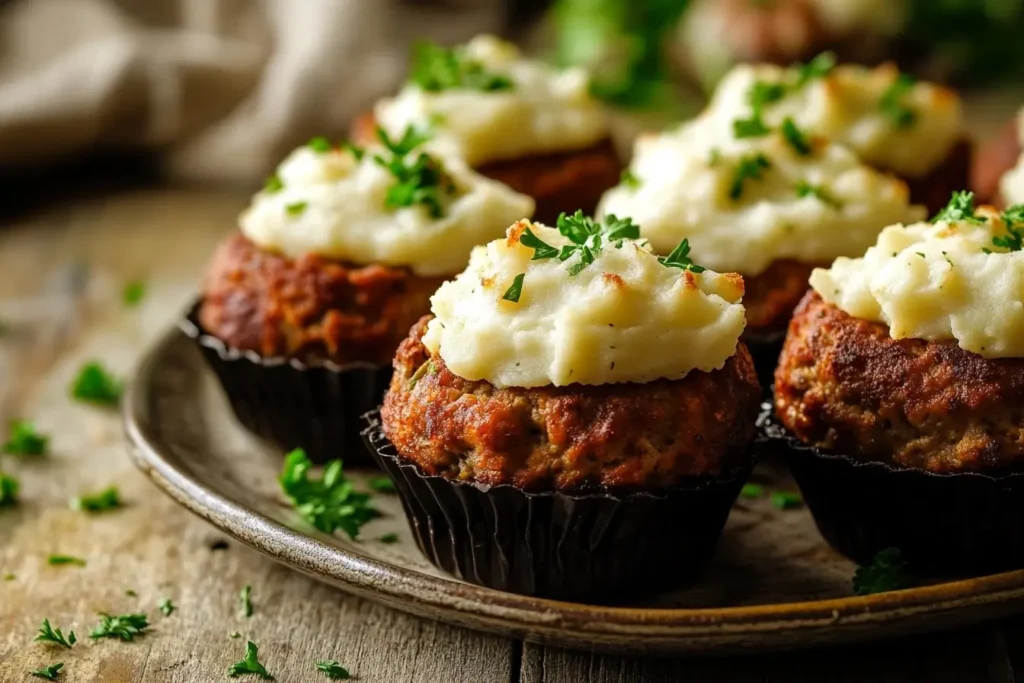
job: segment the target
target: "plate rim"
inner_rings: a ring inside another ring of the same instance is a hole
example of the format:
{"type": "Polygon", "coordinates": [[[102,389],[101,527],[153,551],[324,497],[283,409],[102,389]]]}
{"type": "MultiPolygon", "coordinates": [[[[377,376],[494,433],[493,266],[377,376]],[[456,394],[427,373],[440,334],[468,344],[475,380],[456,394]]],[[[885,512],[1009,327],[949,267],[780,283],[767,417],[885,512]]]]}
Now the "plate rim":
{"type": "MultiPolygon", "coordinates": [[[[759,605],[689,608],[625,607],[566,602],[508,593],[409,569],[334,545],[281,524],[217,492],[173,464],[175,456],[165,454],[148,420],[147,388],[165,355],[175,346],[192,341],[174,325],[145,351],[125,390],[121,412],[130,457],[145,476],[180,505],[245,544],[283,564],[358,595],[406,611],[481,630],[573,647],[620,644],[623,639],[641,637],[653,640],[625,648],[630,651],[695,652],[760,637],[781,642],[753,649],[780,649],[799,646],[802,637],[823,629],[856,628],[960,610],[976,612],[975,618],[955,622],[964,625],[1019,610],[1006,609],[1018,600],[1024,608],[1024,569],[877,594],[759,605]],[[994,608],[986,615],[981,608],[994,608]]],[[[197,351],[195,357],[202,372],[210,372],[197,351]]],[[[926,624],[913,632],[931,631],[926,624]]],[[[866,638],[842,637],[843,642],[866,638]]]]}

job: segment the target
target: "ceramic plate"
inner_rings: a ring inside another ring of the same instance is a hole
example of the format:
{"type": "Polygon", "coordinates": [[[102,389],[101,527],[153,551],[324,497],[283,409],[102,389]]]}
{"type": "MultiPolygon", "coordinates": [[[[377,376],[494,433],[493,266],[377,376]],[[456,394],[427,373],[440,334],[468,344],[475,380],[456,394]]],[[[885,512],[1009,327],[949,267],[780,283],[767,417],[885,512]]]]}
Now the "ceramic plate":
{"type": "MultiPolygon", "coordinates": [[[[619,605],[592,605],[559,602],[500,592],[457,581],[430,566],[417,551],[395,496],[374,494],[383,516],[364,527],[360,541],[320,533],[300,520],[281,499],[276,482],[282,455],[246,433],[235,422],[217,384],[190,341],[175,328],[146,355],[125,397],[125,427],[136,464],[159,488],[206,521],[285,565],[358,595],[412,613],[479,630],[563,646],[616,652],[712,653],[780,649],[860,640],[960,626],[1024,609],[1024,571],[921,586],[897,592],[861,597],[852,596],[853,564],[831,551],[817,532],[806,509],[776,510],[767,497],[739,500],[733,511],[714,560],[698,584],[641,602],[619,605]],[[400,542],[389,544],[376,539],[394,531],[400,542]]],[[[768,490],[793,490],[793,484],[779,467],[763,462],[754,478],[768,490]]]]}

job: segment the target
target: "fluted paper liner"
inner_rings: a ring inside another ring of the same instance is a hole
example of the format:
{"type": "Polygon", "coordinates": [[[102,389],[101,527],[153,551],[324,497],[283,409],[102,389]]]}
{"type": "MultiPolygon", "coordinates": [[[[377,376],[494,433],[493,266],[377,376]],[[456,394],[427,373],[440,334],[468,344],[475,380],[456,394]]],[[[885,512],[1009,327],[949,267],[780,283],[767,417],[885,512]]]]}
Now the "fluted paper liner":
{"type": "Polygon", "coordinates": [[[486,486],[423,474],[415,464],[403,460],[383,433],[378,411],[367,414],[364,434],[368,446],[382,468],[395,483],[418,547],[433,564],[460,579],[507,592],[565,600],[615,601],[623,597],[683,584],[695,577],[711,557],[731,508],[753,464],[720,480],[705,478],[663,492],[637,493],[619,496],[603,493],[572,495],[556,492],[528,493],[511,486],[486,486]]]}
{"type": "Polygon", "coordinates": [[[312,364],[282,357],[264,357],[252,351],[231,348],[218,338],[205,332],[198,322],[198,302],[180,322],[181,330],[196,342],[209,366],[217,376],[238,421],[248,430],[286,451],[299,447],[303,448],[311,459],[318,462],[341,457],[348,466],[373,464],[361,437],[361,415],[379,405],[390,381],[393,368],[366,363],[339,365],[329,362],[312,364]]]}

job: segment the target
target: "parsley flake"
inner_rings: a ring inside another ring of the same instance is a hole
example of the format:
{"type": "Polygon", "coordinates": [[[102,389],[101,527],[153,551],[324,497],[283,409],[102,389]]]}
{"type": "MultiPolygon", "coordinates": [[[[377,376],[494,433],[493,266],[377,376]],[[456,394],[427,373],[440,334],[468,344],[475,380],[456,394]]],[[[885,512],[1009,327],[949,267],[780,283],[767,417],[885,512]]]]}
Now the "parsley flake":
{"type": "Polygon", "coordinates": [[[802,180],[796,184],[795,191],[800,198],[809,197],[813,197],[826,204],[836,209],[842,208],[840,202],[833,197],[821,186],[812,184],[806,181],[802,180]]]}
{"type": "Polygon", "coordinates": [[[802,497],[799,493],[787,491],[772,491],[769,498],[773,506],[781,510],[793,509],[802,505],[803,501],[802,497]]]}
{"type": "Polygon", "coordinates": [[[778,101],[785,97],[787,88],[782,83],[770,83],[763,81],[755,81],[748,92],[747,95],[748,102],[755,112],[760,112],[764,105],[770,104],[778,101]]]}
{"type": "Polygon", "coordinates": [[[689,257],[691,248],[688,241],[685,237],[676,248],[666,257],[659,257],[659,262],[666,267],[675,267],[695,273],[700,273],[707,270],[703,267],[695,264],[689,257]]]}
{"type": "Polygon", "coordinates": [[[228,637],[231,639],[237,639],[241,637],[241,635],[238,631],[234,631],[230,633],[229,632],[228,637]]]}
{"type": "Polygon", "coordinates": [[[129,597],[138,597],[138,593],[133,589],[128,589],[125,591],[125,595],[129,597]]]}
{"type": "Polygon", "coordinates": [[[315,666],[321,672],[329,679],[334,680],[347,680],[351,678],[349,671],[345,668],[336,660],[318,661],[315,666]]]}
{"type": "Polygon", "coordinates": [[[396,489],[395,485],[389,477],[383,475],[380,475],[369,478],[368,485],[372,491],[380,493],[395,493],[396,489]]]}
{"type": "Polygon", "coordinates": [[[808,62],[804,64],[796,66],[796,77],[794,85],[795,88],[801,88],[811,81],[817,79],[827,76],[835,67],[837,63],[837,59],[835,53],[828,51],[818,55],[808,62]]]}
{"type": "Polygon", "coordinates": [[[244,659],[231,665],[228,671],[229,677],[234,677],[251,674],[257,675],[266,680],[274,680],[274,678],[267,670],[263,664],[258,661],[258,646],[251,640],[247,642],[244,659]]]}
{"type": "Polygon", "coordinates": [[[63,647],[69,649],[78,641],[74,631],[69,631],[66,637],[62,632],[60,628],[53,628],[49,620],[44,618],[38,634],[34,639],[34,642],[52,643],[63,647]]]}
{"type": "Polygon", "coordinates": [[[123,392],[123,384],[118,380],[98,362],[93,361],[87,363],[82,367],[71,388],[71,396],[78,401],[104,406],[117,406],[123,392]]]}
{"type": "Polygon", "coordinates": [[[278,192],[283,189],[284,185],[280,178],[275,173],[267,178],[264,183],[263,190],[265,193],[272,194],[278,192]]]}
{"type": "Polygon", "coordinates": [[[62,566],[71,565],[81,567],[85,567],[87,564],[86,560],[72,556],[59,554],[53,554],[47,557],[47,563],[51,566],[62,566]]]}
{"type": "Polygon", "coordinates": [[[737,200],[742,197],[745,184],[748,180],[762,180],[764,171],[771,168],[771,163],[764,154],[758,153],[742,157],[734,172],[729,194],[730,199],[737,200]]]}
{"type": "Polygon", "coordinates": [[[119,638],[123,641],[133,641],[136,636],[144,635],[144,630],[150,626],[146,615],[142,613],[135,613],[115,616],[100,612],[101,621],[99,625],[90,632],[90,638],[94,639],[105,638],[119,638]]]}
{"type": "Polygon", "coordinates": [[[77,497],[71,500],[71,508],[76,510],[93,513],[105,512],[122,507],[122,503],[119,497],[119,489],[115,486],[111,486],[97,493],[77,497]]]}
{"type": "Polygon", "coordinates": [[[126,306],[134,306],[140,303],[145,296],[146,292],[146,287],[145,283],[139,280],[134,280],[126,283],[122,291],[122,300],[126,306]]]}
{"type": "Polygon", "coordinates": [[[251,585],[246,584],[241,590],[239,595],[240,603],[241,616],[248,618],[253,615],[253,607],[251,599],[251,585]]]}
{"type": "Polygon", "coordinates": [[[304,213],[308,206],[308,201],[299,201],[291,203],[285,205],[285,210],[288,216],[293,218],[301,216],[304,213]]]}
{"type": "Polygon", "coordinates": [[[622,171],[620,178],[620,184],[630,189],[638,189],[641,185],[641,181],[628,167],[622,171]]]}
{"type": "Polygon", "coordinates": [[[808,138],[797,126],[791,117],[787,117],[783,122],[781,126],[781,131],[788,144],[799,154],[803,156],[811,155],[812,147],[808,138]]]}
{"type": "Polygon", "coordinates": [[[746,498],[759,498],[764,495],[765,491],[764,487],[761,485],[753,483],[747,483],[741,488],[740,496],[746,498]]]}
{"type": "Polygon", "coordinates": [[[737,119],[733,121],[733,131],[735,138],[740,139],[754,137],[761,137],[770,133],[770,129],[763,121],[759,113],[755,112],[755,114],[747,119],[737,119]]]}
{"type": "Polygon", "coordinates": [[[8,506],[12,506],[17,503],[17,496],[19,488],[19,483],[17,479],[0,471],[0,508],[8,506]]]}
{"type": "Polygon", "coordinates": [[[380,126],[376,130],[377,136],[386,149],[387,155],[375,155],[374,162],[389,171],[396,181],[388,190],[385,197],[385,207],[391,209],[410,207],[418,204],[424,206],[432,218],[439,218],[444,215],[443,200],[456,189],[444,169],[443,164],[432,156],[423,152],[413,155],[413,151],[430,138],[429,133],[409,125],[399,140],[392,140],[380,126]]]}
{"type": "Polygon", "coordinates": [[[981,224],[986,222],[986,217],[975,216],[974,201],[974,193],[966,191],[958,192],[954,191],[947,205],[931,219],[932,224],[940,221],[955,222],[965,222],[975,224],[981,224]]]}
{"type": "Polygon", "coordinates": [[[64,664],[60,662],[32,671],[29,673],[34,677],[53,681],[57,681],[61,670],[64,666],[64,664]]]}
{"type": "Polygon", "coordinates": [[[914,84],[914,78],[907,74],[900,74],[894,82],[884,92],[879,102],[879,107],[896,128],[904,129],[913,125],[917,119],[917,112],[902,101],[912,88],[914,84]]]}
{"type": "Polygon", "coordinates": [[[361,526],[380,515],[369,502],[369,494],[356,491],[354,485],[343,473],[341,459],[327,462],[321,479],[310,478],[309,474],[312,464],[303,449],[296,449],[287,455],[279,481],[282,491],[292,502],[298,514],[323,533],[332,533],[340,528],[353,540],[357,539],[361,526]]]}
{"type": "Polygon", "coordinates": [[[502,300],[509,301],[513,303],[518,303],[520,299],[522,291],[525,275],[525,273],[519,273],[514,278],[512,283],[502,296],[502,300]]]}
{"type": "Polygon", "coordinates": [[[17,578],[15,574],[11,573],[5,573],[2,578],[3,578],[3,581],[13,581],[17,578]]]}
{"type": "Polygon", "coordinates": [[[890,591],[904,588],[909,585],[909,576],[906,563],[901,560],[901,553],[899,549],[890,547],[880,551],[875,555],[871,564],[862,566],[857,569],[853,578],[853,587],[856,595],[866,595],[890,591]]]}
{"type": "Polygon", "coordinates": [[[560,254],[560,250],[544,242],[533,233],[532,229],[527,227],[519,237],[519,242],[524,246],[528,248],[534,249],[534,254],[531,260],[541,260],[556,257],[560,254]]]}
{"type": "Polygon", "coordinates": [[[386,544],[392,544],[398,542],[399,538],[398,534],[393,532],[382,535],[378,539],[379,541],[386,544]]]}
{"type": "Polygon", "coordinates": [[[348,141],[342,143],[342,148],[352,154],[356,161],[361,161],[364,157],[365,153],[364,149],[348,141]]]}
{"type": "Polygon", "coordinates": [[[410,81],[426,91],[433,92],[455,89],[477,90],[487,92],[510,90],[514,88],[514,83],[508,76],[489,71],[478,61],[467,56],[463,47],[446,48],[428,41],[422,41],[414,46],[410,76],[410,81]]]}
{"type": "Polygon", "coordinates": [[[332,149],[332,145],[328,139],[322,136],[316,136],[307,143],[307,146],[315,152],[320,153],[324,153],[328,152],[332,149]]]}
{"type": "Polygon", "coordinates": [[[176,607],[170,597],[163,597],[158,604],[158,609],[163,613],[165,617],[169,617],[175,611],[176,607]]]}
{"type": "Polygon", "coordinates": [[[8,454],[37,456],[46,454],[49,438],[38,433],[31,422],[22,420],[11,420],[8,427],[8,440],[3,446],[3,451],[8,454]]]}

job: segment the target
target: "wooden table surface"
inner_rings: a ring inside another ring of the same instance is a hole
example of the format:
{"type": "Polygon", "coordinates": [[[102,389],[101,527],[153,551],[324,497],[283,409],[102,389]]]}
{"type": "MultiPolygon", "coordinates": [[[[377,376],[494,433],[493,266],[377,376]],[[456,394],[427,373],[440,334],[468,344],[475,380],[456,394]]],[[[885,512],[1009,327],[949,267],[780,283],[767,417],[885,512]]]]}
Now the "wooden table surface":
{"type": "Polygon", "coordinates": [[[207,254],[232,227],[244,196],[177,189],[151,189],[107,194],[79,201],[49,202],[52,208],[10,221],[0,232],[0,420],[27,418],[52,437],[50,455],[35,459],[1,456],[0,467],[22,480],[21,504],[0,511],[0,573],[16,577],[0,581],[0,682],[29,680],[28,671],[59,661],[66,663],[60,680],[72,682],[206,682],[227,680],[227,666],[242,657],[246,637],[259,643],[262,660],[281,682],[328,680],[313,670],[316,660],[338,659],[361,681],[421,681],[425,683],[715,681],[743,683],[759,681],[1024,681],[1024,618],[967,630],[843,649],[712,659],[632,658],[572,652],[480,634],[409,616],[348,595],[299,575],[224,537],[158,492],[131,466],[125,451],[117,413],[76,404],[68,398],[68,385],[84,361],[96,358],[124,377],[147,344],[161,333],[194,294],[207,254]],[[100,613],[146,612],[154,625],[146,635],[131,643],[84,638],[100,613]],[[117,484],[128,507],[92,517],[69,508],[68,498],[117,484]],[[76,630],[82,639],[72,651],[31,642],[44,616],[61,628],[76,630]],[[134,278],[146,282],[146,296],[136,308],[122,304],[123,285],[134,278]],[[88,566],[47,566],[46,557],[54,552],[86,558],[88,566]],[[247,584],[252,586],[253,616],[240,617],[238,593],[247,584]],[[177,609],[167,618],[156,607],[162,597],[171,597],[177,609]]]}

